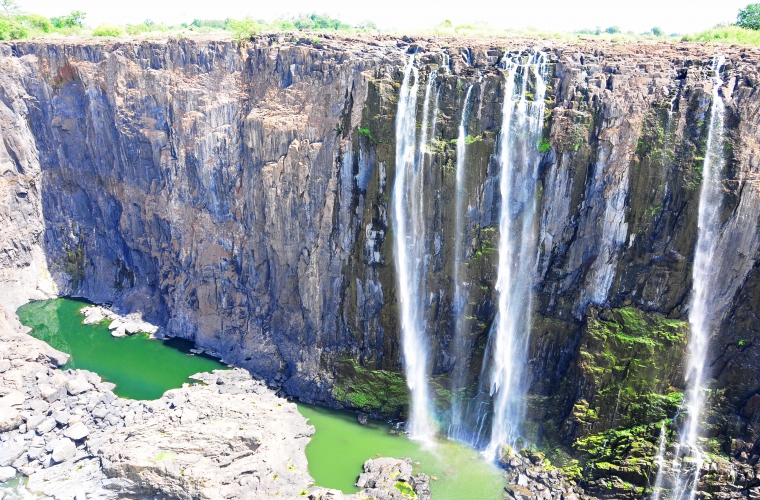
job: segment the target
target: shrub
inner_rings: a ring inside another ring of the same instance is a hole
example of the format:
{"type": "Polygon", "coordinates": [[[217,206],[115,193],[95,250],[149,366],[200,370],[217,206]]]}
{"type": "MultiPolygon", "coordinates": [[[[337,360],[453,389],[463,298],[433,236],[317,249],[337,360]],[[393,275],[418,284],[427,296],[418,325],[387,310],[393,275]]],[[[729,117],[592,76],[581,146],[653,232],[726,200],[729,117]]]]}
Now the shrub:
{"type": "Polygon", "coordinates": [[[241,41],[245,39],[250,39],[252,36],[260,34],[262,30],[258,22],[248,17],[242,20],[228,20],[229,29],[233,32],[234,40],[241,41]]]}
{"type": "Polygon", "coordinates": [[[740,10],[737,19],[736,25],[745,28],[755,30],[760,30],[760,3],[748,4],[745,8],[740,10]]]}
{"type": "Polygon", "coordinates": [[[620,33],[621,29],[617,26],[611,26],[606,29],[605,32],[609,34],[615,34],[620,33]]]}
{"type": "Polygon", "coordinates": [[[116,37],[121,36],[124,32],[120,27],[108,24],[102,24],[93,30],[93,36],[104,37],[116,37]]]}
{"type": "Polygon", "coordinates": [[[0,16],[0,40],[9,40],[29,37],[29,29],[14,18],[9,16],[0,16]]]}
{"type": "Polygon", "coordinates": [[[53,26],[49,19],[43,16],[35,14],[28,14],[17,18],[23,25],[28,27],[28,28],[41,31],[45,33],[49,33],[53,30],[53,26]]]}

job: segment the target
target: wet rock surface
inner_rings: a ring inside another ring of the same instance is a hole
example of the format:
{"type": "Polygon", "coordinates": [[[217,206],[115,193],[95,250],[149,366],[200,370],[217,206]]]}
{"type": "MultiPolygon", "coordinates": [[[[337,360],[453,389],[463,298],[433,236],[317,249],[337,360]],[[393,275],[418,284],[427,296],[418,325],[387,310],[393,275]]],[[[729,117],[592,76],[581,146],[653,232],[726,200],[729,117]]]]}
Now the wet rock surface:
{"type": "Polygon", "coordinates": [[[422,500],[431,500],[429,484],[430,478],[426,475],[421,473],[413,475],[411,458],[399,459],[387,457],[368,460],[364,465],[363,470],[356,483],[356,487],[363,488],[360,492],[352,495],[344,494],[338,491],[321,488],[312,488],[307,495],[310,500],[359,500],[364,499],[387,500],[402,500],[406,498],[418,498],[422,500]]]}
{"type": "MultiPolygon", "coordinates": [[[[704,423],[711,453],[732,457],[735,440],[751,443],[745,463],[750,463],[760,441],[760,344],[758,333],[760,218],[758,49],[687,44],[500,39],[325,37],[318,47],[305,38],[272,35],[238,44],[214,37],[97,42],[77,40],[0,44],[0,293],[9,311],[28,300],[71,294],[112,305],[122,315],[134,314],[256,373],[281,394],[388,418],[401,418],[408,401],[401,366],[389,204],[395,173],[394,121],[401,70],[414,51],[423,79],[440,69],[440,117],[433,150],[425,157],[430,174],[422,192],[429,208],[429,299],[424,312],[434,344],[430,362],[443,395],[450,389],[476,390],[495,313],[496,225],[500,201],[496,152],[504,89],[499,63],[526,47],[541,46],[550,61],[540,175],[537,273],[529,351],[528,438],[583,462],[584,481],[623,496],[651,489],[660,423],[674,417],[684,388],[683,363],[699,190],[711,96],[710,61],[720,50],[727,58],[721,92],[726,104],[725,195],[715,267],[721,269],[714,299],[715,314],[725,318],[713,337],[711,395],[704,423]],[[455,180],[447,172],[455,160],[457,131],[466,87],[474,85],[467,151],[465,249],[469,331],[467,359],[457,359],[452,348],[452,259],[455,180]],[[449,374],[464,366],[467,387],[447,388],[449,374]]],[[[74,396],[49,376],[36,387],[48,405],[74,396]]],[[[77,398],[100,389],[91,381],[72,381],[77,398]]],[[[20,428],[16,414],[9,411],[0,428],[20,428]]],[[[15,378],[13,365],[1,359],[0,375],[15,378]]],[[[678,437],[668,433],[668,453],[678,437]]],[[[51,420],[31,421],[46,430],[51,420]]],[[[62,414],[54,426],[70,424],[62,414]]]]}

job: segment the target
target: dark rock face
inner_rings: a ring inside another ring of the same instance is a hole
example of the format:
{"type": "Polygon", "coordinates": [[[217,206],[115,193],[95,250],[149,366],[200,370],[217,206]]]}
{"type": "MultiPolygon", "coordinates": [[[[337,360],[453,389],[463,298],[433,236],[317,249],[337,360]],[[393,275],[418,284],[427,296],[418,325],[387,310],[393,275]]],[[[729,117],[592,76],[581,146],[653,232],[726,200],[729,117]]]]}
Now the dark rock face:
{"type": "MultiPolygon", "coordinates": [[[[302,399],[388,417],[403,417],[405,403],[389,209],[395,170],[394,122],[401,69],[415,50],[422,81],[449,56],[450,70],[439,70],[439,118],[432,150],[426,152],[424,197],[429,215],[426,313],[438,409],[445,413],[452,388],[474,395],[486,356],[488,333],[495,315],[499,200],[497,151],[504,86],[498,65],[503,55],[537,43],[533,40],[473,40],[325,39],[320,47],[272,36],[243,45],[207,38],[125,42],[25,43],[0,45],[0,219],[0,282],[7,306],[60,293],[115,304],[124,314],[139,310],[150,321],[270,380],[270,384],[302,399]],[[454,347],[453,282],[456,140],[466,90],[473,86],[468,131],[464,234],[467,332],[464,360],[454,347]],[[465,388],[450,387],[453,372],[464,371],[465,388]]],[[[700,45],[541,42],[550,62],[537,226],[539,249],[529,367],[528,437],[536,443],[554,446],[627,484],[649,486],[661,419],[672,418],[681,394],[702,164],[709,120],[711,51],[700,45]],[[617,443],[612,457],[594,441],[604,435],[617,443]],[[642,447],[647,449],[645,464],[631,465],[642,447]]],[[[720,209],[724,226],[715,263],[721,274],[713,304],[723,323],[713,336],[711,406],[704,419],[717,451],[753,460],[755,447],[732,442],[755,443],[760,435],[760,341],[757,336],[759,218],[757,49],[727,48],[722,93],[726,103],[726,203],[720,209]]]]}

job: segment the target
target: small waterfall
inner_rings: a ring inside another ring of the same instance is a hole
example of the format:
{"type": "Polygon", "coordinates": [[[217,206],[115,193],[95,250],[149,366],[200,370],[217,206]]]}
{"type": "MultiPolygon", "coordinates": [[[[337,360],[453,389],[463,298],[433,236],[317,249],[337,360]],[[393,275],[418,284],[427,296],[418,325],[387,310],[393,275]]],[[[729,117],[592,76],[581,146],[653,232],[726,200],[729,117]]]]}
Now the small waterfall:
{"type": "MultiPolygon", "coordinates": [[[[392,219],[394,227],[394,247],[401,326],[401,340],[406,378],[411,394],[410,420],[407,429],[411,438],[430,441],[437,430],[432,416],[428,383],[429,361],[429,352],[426,334],[424,305],[421,300],[426,296],[425,275],[425,266],[427,255],[425,231],[426,224],[422,193],[424,185],[424,150],[418,150],[416,129],[417,95],[419,88],[419,71],[414,65],[414,56],[411,56],[404,69],[403,81],[399,93],[396,121],[396,172],[392,196],[392,219]]],[[[425,115],[420,149],[424,148],[427,140],[427,118],[430,97],[435,75],[431,73],[431,81],[427,88],[423,105],[425,115]]]]}
{"type": "Polygon", "coordinates": [[[544,121],[547,64],[545,55],[538,52],[526,58],[520,55],[508,62],[500,142],[499,162],[501,168],[500,189],[501,199],[499,256],[497,282],[499,319],[497,326],[491,373],[491,393],[494,397],[494,410],[490,442],[485,453],[494,456],[503,443],[513,444],[518,436],[524,408],[524,361],[527,355],[527,338],[529,334],[532,303],[532,290],[538,254],[536,228],[537,190],[540,155],[538,148],[544,121]],[[528,99],[530,81],[534,85],[533,100],[528,99]]]}
{"type": "Polygon", "coordinates": [[[658,471],[653,489],[652,495],[650,500],[660,500],[660,496],[662,488],[663,471],[665,464],[665,455],[667,439],[666,438],[666,421],[663,421],[661,425],[659,440],[658,449],[655,459],[658,469],[658,471]]]}
{"type": "MultiPolygon", "coordinates": [[[[458,134],[456,154],[456,198],[454,264],[453,278],[454,282],[454,305],[455,325],[453,354],[457,364],[453,375],[452,386],[455,390],[461,388],[467,372],[466,333],[467,324],[465,310],[467,302],[467,290],[461,274],[461,264],[465,253],[463,248],[465,232],[464,216],[465,186],[467,123],[470,113],[469,104],[473,86],[471,84],[466,93],[462,111],[458,134]]],[[[451,424],[449,428],[449,437],[459,439],[459,433],[461,425],[461,403],[459,395],[452,395],[451,406],[451,424]]]]}
{"type": "Polygon", "coordinates": [[[722,55],[713,59],[712,68],[713,73],[712,104],[706,150],[703,166],[698,216],[698,233],[692,275],[693,283],[692,298],[688,318],[691,332],[688,347],[688,362],[686,376],[688,388],[685,394],[684,404],[687,410],[686,424],[681,430],[673,466],[677,476],[672,498],[678,500],[694,498],[699,478],[699,472],[704,461],[704,455],[698,444],[700,430],[699,421],[705,402],[704,386],[709,337],[719,318],[713,317],[711,303],[717,276],[720,271],[713,263],[717,240],[720,232],[720,219],[719,214],[723,199],[721,176],[725,166],[725,160],[723,151],[724,135],[723,128],[725,109],[719,90],[723,83],[719,72],[726,61],[722,55]],[[687,456],[692,466],[684,469],[684,462],[687,456]]]}

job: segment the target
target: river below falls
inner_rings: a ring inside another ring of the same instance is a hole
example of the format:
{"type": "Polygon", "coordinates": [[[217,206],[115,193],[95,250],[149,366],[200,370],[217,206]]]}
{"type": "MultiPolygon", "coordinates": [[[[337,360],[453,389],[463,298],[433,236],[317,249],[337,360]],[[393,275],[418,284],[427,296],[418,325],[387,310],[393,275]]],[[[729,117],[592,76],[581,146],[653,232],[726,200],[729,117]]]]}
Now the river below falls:
{"type": "MultiPolygon", "coordinates": [[[[477,451],[452,441],[438,441],[428,446],[393,433],[390,424],[372,420],[361,426],[353,413],[298,403],[299,412],[317,429],[306,449],[310,473],[317,485],[341,490],[347,493],[359,491],[354,484],[366,459],[382,456],[413,458],[415,472],[424,472],[432,477],[431,492],[435,500],[498,500],[503,498],[504,479],[502,471],[481,457],[477,451]]],[[[148,335],[138,334],[122,338],[112,337],[106,324],[84,325],[79,309],[89,304],[71,299],[57,299],[32,303],[22,306],[17,312],[22,323],[32,328],[31,335],[70,355],[71,359],[62,368],[86,369],[97,373],[105,380],[116,384],[114,394],[131,399],[158,399],[165,391],[193,382],[188,377],[195,373],[227,368],[213,358],[189,353],[192,343],[176,339],[165,341],[150,339],[148,335]]],[[[12,484],[0,485],[11,498],[23,498],[8,491],[12,484]]]]}

